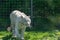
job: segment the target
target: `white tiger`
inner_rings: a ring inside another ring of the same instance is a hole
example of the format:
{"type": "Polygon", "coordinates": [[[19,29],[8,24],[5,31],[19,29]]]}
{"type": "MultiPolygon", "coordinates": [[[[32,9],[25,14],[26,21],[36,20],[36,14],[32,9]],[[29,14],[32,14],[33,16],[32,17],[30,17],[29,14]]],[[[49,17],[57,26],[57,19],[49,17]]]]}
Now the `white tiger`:
{"type": "Polygon", "coordinates": [[[16,10],[12,11],[12,13],[10,15],[11,24],[13,36],[17,36],[15,37],[22,39],[20,40],[24,40],[24,34],[26,27],[30,27],[31,21],[30,17],[29,17],[24,13],[20,11],[16,10]]]}

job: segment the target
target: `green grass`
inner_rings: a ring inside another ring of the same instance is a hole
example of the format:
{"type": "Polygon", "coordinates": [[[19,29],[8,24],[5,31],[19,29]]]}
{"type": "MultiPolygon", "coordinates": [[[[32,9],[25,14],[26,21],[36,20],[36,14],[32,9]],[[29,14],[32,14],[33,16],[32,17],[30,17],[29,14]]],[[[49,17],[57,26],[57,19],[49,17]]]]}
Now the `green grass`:
{"type": "MultiPolygon", "coordinates": [[[[60,39],[60,32],[41,32],[32,31],[28,32],[25,32],[24,38],[26,39],[24,40],[60,40],[59,37],[60,39]]],[[[5,31],[1,31],[3,32],[0,32],[0,40],[2,40],[3,36],[4,37],[7,39],[8,36],[6,36],[10,34],[10,33],[5,31]]]]}
{"type": "Polygon", "coordinates": [[[3,31],[0,32],[0,37],[2,37],[10,34],[8,33],[10,32],[3,31]]]}
{"type": "Polygon", "coordinates": [[[46,32],[25,32],[25,40],[54,40],[58,38],[55,36],[58,36],[54,34],[56,33],[46,32]],[[56,38],[55,39],[55,37],[56,37],[56,38]]]}

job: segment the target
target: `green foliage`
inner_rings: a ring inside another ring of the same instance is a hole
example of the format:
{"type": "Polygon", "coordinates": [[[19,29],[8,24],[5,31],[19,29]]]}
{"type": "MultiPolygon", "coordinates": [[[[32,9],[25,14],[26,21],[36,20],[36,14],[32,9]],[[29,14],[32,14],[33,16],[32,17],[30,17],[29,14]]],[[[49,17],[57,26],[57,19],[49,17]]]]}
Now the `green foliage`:
{"type": "MultiPolygon", "coordinates": [[[[29,32],[25,32],[25,34],[24,35],[26,36],[24,36],[25,40],[59,40],[60,36],[60,32],[58,31],[59,32],[54,31],[56,32],[52,31],[48,32],[41,32],[35,31],[31,31],[29,32]]],[[[6,32],[0,32],[0,39],[7,40],[13,40],[11,34],[12,33],[6,32]],[[4,33],[5,33],[5,34],[4,35],[4,33]]]]}

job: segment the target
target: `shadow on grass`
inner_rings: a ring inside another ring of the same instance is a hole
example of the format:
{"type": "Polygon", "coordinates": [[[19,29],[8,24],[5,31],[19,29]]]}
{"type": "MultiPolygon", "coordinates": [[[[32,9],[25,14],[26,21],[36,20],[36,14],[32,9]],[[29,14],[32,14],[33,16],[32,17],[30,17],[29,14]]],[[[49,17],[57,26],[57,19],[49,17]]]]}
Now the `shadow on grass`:
{"type": "Polygon", "coordinates": [[[10,40],[12,36],[12,34],[11,34],[9,35],[8,35],[2,38],[4,40],[10,40]]]}

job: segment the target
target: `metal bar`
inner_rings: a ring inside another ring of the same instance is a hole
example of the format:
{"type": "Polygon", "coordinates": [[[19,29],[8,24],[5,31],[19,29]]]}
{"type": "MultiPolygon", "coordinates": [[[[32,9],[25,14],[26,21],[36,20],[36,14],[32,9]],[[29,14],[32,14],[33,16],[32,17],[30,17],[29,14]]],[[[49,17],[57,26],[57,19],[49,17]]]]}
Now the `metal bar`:
{"type": "Polygon", "coordinates": [[[33,26],[33,0],[31,0],[31,19],[32,23],[31,23],[33,26]]]}
{"type": "Polygon", "coordinates": [[[33,17],[33,0],[31,0],[31,17],[33,17]]]}

